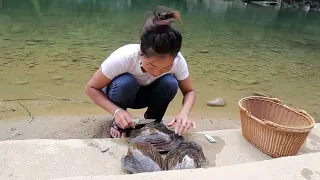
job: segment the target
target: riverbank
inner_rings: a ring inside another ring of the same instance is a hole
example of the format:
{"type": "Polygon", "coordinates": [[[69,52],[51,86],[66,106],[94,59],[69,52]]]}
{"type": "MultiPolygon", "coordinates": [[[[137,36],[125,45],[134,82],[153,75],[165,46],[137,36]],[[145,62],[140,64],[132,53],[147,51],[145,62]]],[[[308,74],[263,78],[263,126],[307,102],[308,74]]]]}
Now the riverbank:
{"type": "Polygon", "coordinates": [[[269,1],[263,0],[243,0],[244,2],[248,2],[264,6],[275,6],[288,9],[308,11],[315,12],[320,12],[320,2],[315,1],[301,0],[303,1],[291,0],[273,0],[269,1]]]}
{"type": "Polygon", "coordinates": [[[320,2],[319,2],[315,0],[312,1],[308,0],[296,1],[298,0],[282,0],[281,2],[281,6],[285,8],[298,9],[304,10],[305,11],[320,12],[320,2]]]}
{"type": "MultiPolygon", "coordinates": [[[[28,117],[12,120],[4,120],[0,121],[0,141],[7,140],[14,140],[37,139],[77,139],[108,138],[110,137],[109,133],[112,117],[107,115],[106,116],[98,115],[74,115],[64,116],[59,115],[55,116],[40,116],[36,117],[30,122],[28,117]]],[[[194,116],[190,118],[196,122],[196,129],[190,129],[189,132],[210,131],[226,129],[236,129],[240,128],[241,124],[239,120],[236,120],[224,118],[212,118],[194,117],[194,116]]],[[[172,116],[165,116],[164,119],[165,123],[168,123],[172,116]]],[[[142,117],[137,115],[134,117],[142,117]]]]}

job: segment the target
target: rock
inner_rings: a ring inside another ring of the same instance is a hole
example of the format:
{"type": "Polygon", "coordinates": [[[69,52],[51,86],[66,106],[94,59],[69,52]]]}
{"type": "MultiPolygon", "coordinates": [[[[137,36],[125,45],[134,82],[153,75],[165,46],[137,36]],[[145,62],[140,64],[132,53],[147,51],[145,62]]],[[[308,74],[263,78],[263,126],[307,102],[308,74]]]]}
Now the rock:
{"type": "Polygon", "coordinates": [[[109,147],[105,145],[101,144],[100,145],[99,147],[98,147],[101,152],[103,152],[103,153],[108,151],[109,149],[109,147]]]}
{"type": "Polygon", "coordinates": [[[53,73],[57,71],[53,69],[52,69],[47,72],[49,73],[53,73]]]}
{"type": "Polygon", "coordinates": [[[256,80],[250,79],[246,80],[243,82],[250,85],[252,85],[260,83],[256,80]]]}
{"type": "Polygon", "coordinates": [[[52,76],[50,79],[53,80],[62,80],[63,78],[64,77],[57,75],[52,76]]]}
{"type": "Polygon", "coordinates": [[[34,64],[30,64],[29,67],[31,68],[35,66],[34,64]]]}
{"type": "Polygon", "coordinates": [[[217,107],[221,107],[226,105],[226,102],[221,98],[217,98],[206,102],[207,105],[210,106],[217,107]]]}
{"type": "Polygon", "coordinates": [[[69,63],[64,61],[65,62],[61,62],[60,65],[60,67],[68,67],[69,65],[69,63]]]}
{"type": "Polygon", "coordinates": [[[203,49],[198,51],[201,53],[209,53],[210,50],[208,49],[203,49]]]}
{"type": "Polygon", "coordinates": [[[29,42],[31,41],[27,42],[27,45],[35,45],[37,43],[33,42],[29,42]]]}
{"type": "Polygon", "coordinates": [[[29,81],[20,81],[15,83],[17,85],[24,85],[29,83],[29,81]]]}

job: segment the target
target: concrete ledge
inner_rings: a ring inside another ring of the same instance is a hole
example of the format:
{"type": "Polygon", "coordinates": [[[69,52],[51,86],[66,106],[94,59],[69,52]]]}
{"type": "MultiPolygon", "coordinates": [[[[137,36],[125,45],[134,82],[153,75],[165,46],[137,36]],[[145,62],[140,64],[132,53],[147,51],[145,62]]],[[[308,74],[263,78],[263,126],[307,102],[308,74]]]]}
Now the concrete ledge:
{"type": "Polygon", "coordinates": [[[201,169],[167,171],[126,175],[93,176],[82,177],[80,176],[67,178],[55,179],[53,180],[111,180],[128,179],[132,180],[149,179],[158,179],[156,180],[165,179],[183,180],[200,179],[229,180],[233,179],[240,180],[268,180],[272,179],[277,180],[316,180],[320,179],[320,167],[319,165],[320,153],[312,153],[298,156],[286,157],[275,159],[256,162],[220,167],[201,169]]]}
{"type": "MultiPolygon", "coordinates": [[[[14,140],[0,141],[0,179],[39,179],[60,178],[78,176],[117,175],[127,174],[121,169],[120,158],[127,153],[128,139],[72,139],[64,140],[42,139],[33,139],[29,140],[14,140]]],[[[211,143],[199,132],[186,134],[184,138],[198,142],[203,147],[204,155],[208,158],[211,167],[218,167],[267,160],[273,159],[254,147],[244,139],[241,133],[241,129],[228,129],[230,130],[208,131],[207,133],[217,140],[217,143],[211,143]]],[[[315,128],[309,136],[306,142],[299,152],[300,155],[316,152],[320,152],[320,133],[319,128],[315,128]]]]}

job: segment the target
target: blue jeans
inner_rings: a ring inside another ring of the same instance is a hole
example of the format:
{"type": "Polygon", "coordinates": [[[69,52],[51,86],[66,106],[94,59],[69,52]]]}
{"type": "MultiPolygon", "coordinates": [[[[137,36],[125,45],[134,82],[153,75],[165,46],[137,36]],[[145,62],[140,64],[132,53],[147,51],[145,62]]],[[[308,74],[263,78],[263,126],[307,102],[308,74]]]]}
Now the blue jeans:
{"type": "Polygon", "coordinates": [[[128,108],[137,109],[148,108],[144,116],[146,118],[156,119],[156,122],[160,122],[162,119],[166,111],[169,104],[174,98],[177,93],[178,87],[178,82],[174,76],[170,74],[167,74],[159,78],[149,85],[147,86],[140,86],[135,78],[129,73],[125,73],[116,77],[111,81],[109,85],[102,89],[102,90],[107,96],[109,100],[121,108],[126,110],[128,108]]]}

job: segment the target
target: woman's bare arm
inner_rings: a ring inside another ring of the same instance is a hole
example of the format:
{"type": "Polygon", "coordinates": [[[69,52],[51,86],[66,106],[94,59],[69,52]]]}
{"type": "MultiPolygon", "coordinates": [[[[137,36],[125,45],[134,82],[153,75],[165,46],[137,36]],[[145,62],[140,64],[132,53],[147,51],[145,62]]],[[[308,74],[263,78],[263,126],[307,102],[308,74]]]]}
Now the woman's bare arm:
{"type": "Polygon", "coordinates": [[[115,110],[119,108],[118,106],[117,106],[113,103],[105,96],[101,90],[104,87],[108,85],[111,81],[111,80],[106,77],[102,72],[100,67],[95,73],[85,87],[85,91],[89,97],[93,100],[94,103],[98,105],[105,110],[112,114],[116,111],[115,110]]]}
{"type": "Polygon", "coordinates": [[[189,115],[189,114],[193,107],[195,102],[195,98],[196,98],[192,83],[191,79],[190,77],[186,78],[186,79],[179,82],[179,86],[182,93],[184,97],[183,98],[183,104],[182,108],[180,112],[181,113],[189,115]]]}
{"type": "Polygon", "coordinates": [[[193,126],[195,129],[195,123],[192,121],[188,120],[189,113],[190,113],[194,105],[195,101],[195,94],[192,86],[192,82],[190,78],[188,76],[188,78],[179,82],[179,86],[182,93],[184,97],[183,99],[183,103],[181,111],[177,114],[173,120],[167,124],[169,127],[175,124],[175,133],[179,134],[180,135],[188,131],[191,126],[193,126]]]}
{"type": "MultiPolygon", "coordinates": [[[[85,87],[85,90],[87,94],[94,102],[94,103],[98,105],[105,110],[112,114],[118,109],[122,109],[108,99],[106,95],[105,96],[101,90],[101,89],[106,86],[112,81],[106,77],[102,72],[101,67],[100,67],[92,77],[85,87]]],[[[130,126],[134,129],[135,125],[132,120],[132,116],[126,111],[125,110],[121,110],[116,114],[115,118],[115,122],[122,128],[127,128],[130,126]]]]}

